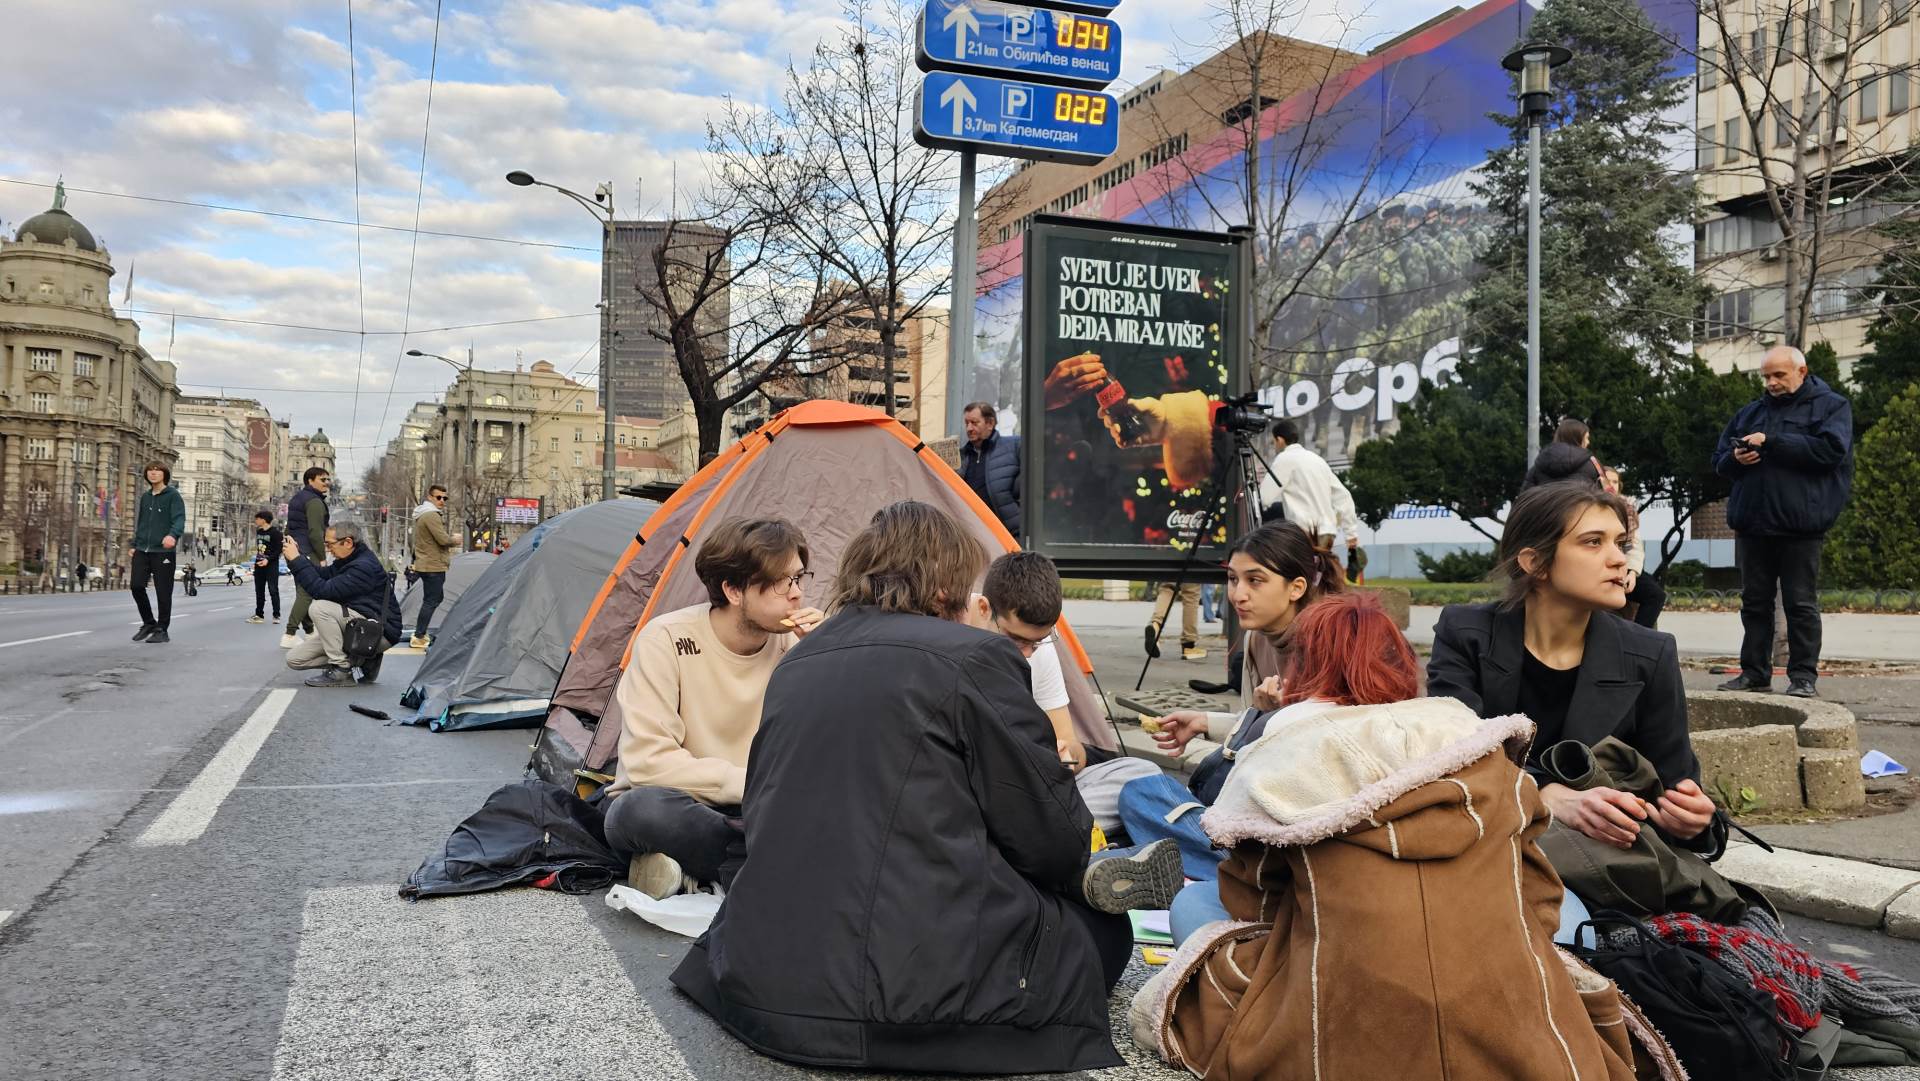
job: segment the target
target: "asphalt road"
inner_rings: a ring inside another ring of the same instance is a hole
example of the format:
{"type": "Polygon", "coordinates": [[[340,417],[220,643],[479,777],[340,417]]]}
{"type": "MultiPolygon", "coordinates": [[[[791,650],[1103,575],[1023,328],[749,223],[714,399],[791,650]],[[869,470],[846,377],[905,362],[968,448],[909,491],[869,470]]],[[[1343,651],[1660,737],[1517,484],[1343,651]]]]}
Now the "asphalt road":
{"type": "MultiPolygon", "coordinates": [[[[277,627],[246,625],[252,590],[212,585],[176,605],[172,643],[157,647],[129,642],[135,618],[125,594],[0,599],[0,1078],[17,1081],[88,1076],[139,1079],[780,1078],[815,1075],[755,1056],[723,1034],[666,983],[687,942],[605,907],[602,896],[570,897],[531,890],[406,904],[395,888],[494,787],[518,778],[530,734],[522,731],[445,734],[383,724],[347,711],[351,701],[391,710],[419,656],[391,653],[379,686],[311,691],[282,666],[277,627]]],[[[1798,920],[1794,929],[1818,952],[1920,978],[1920,944],[1798,920]]],[[[1186,1076],[1143,1061],[1117,1026],[1129,1066],[1100,1076],[1165,1080],[1186,1076]]],[[[1881,1071],[1854,1077],[1920,1077],[1920,1071],[1881,1071]]]]}

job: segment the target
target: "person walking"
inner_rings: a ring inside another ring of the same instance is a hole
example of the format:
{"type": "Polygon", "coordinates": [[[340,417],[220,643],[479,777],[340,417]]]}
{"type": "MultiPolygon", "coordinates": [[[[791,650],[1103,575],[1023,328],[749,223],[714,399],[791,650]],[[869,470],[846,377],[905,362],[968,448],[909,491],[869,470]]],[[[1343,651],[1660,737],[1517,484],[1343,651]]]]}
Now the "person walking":
{"type": "Polygon", "coordinates": [[[284,539],[282,531],[274,524],[272,510],[262,507],[254,516],[256,531],[256,545],[252,562],[256,597],[255,610],[247,622],[257,624],[266,623],[266,603],[270,596],[273,621],[277,624],[281,617],[278,564],[284,539]]]}
{"type": "Polygon", "coordinates": [[[170,468],[160,462],[150,462],[143,471],[150,489],[139,496],[134,535],[128,550],[131,568],[130,585],[142,624],[132,639],[158,645],[168,642],[177,545],[185,532],[186,512],[183,498],[172,484],[170,468]],[[153,584],[155,598],[151,605],[145,591],[150,580],[153,584]]]}
{"type": "Polygon", "coordinates": [[[1767,353],[1760,367],[1765,395],[1740,409],[1727,424],[1712,456],[1715,472],[1733,482],[1726,517],[1736,537],[1735,557],[1742,579],[1740,675],[1720,685],[1724,691],[1763,691],[1771,689],[1776,583],[1785,611],[1789,661],[1787,695],[1816,698],[1822,626],[1818,600],[1818,574],[1824,537],[1849,499],[1853,468],[1851,403],[1821,379],[1809,374],[1804,354],[1790,346],[1777,346],[1767,353]]]}
{"type": "Polygon", "coordinates": [[[995,515],[1007,530],[1018,540],[1022,530],[1021,487],[1021,437],[1013,435],[1002,435],[996,431],[997,412],[990,403],[981,401],[968,404],[962,413],[968,441],[960,448],[961,473],[970,488],[995,515]]]}
{"type": "Polygon", "coordinates": [[[430,643],[429,631],[433,615],[442,601],[444,585],[452,553],[459,547],[445,526],[442,513],[448,499],[447,488],[436,484],[430,486],[426,499],[415,510],[411,538],[413,557],[411,572],[422,584],[422,601],[415,630],[409,643],[412,648],[425,649],[430,643]]]}
{"type": "MultiPolygon", "coordinates": [[[[303,487],[289,502],[285,536],[293,541],[299,555],[318,564],[326,559],[325,535],[330,516],[326,500],[331,482],[330,474],[321,466],[307,468],[303,476],[303,487]]],[[[310,636],[316,629],[309,613],[312,599],[295,578],[295,596],[280,645],[284,649],[290,649],[300,642],[295,632],[302,629],[310,636]]]]}

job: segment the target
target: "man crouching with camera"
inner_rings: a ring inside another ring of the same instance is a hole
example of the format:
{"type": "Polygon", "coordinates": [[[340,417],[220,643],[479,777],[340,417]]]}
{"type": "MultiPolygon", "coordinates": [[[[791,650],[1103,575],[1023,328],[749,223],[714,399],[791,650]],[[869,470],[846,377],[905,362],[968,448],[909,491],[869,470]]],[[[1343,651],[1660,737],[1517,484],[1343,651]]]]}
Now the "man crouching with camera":
{"type": "Polygon", "coordinates": [[[325,669],[304,682],[311,687],[344,687],[354,685],[353,668],[360,668],[360,682],[371,683],[377,678],[384,650],[401,638],[400,606],[391,596],[391,578],[365,540],[362,527],[356,523],[334,521],[325,532],[325,547],[331,558],[326,565],[318,565],[300,553],[291,536],[286,539],[281,550],[297,586],[314,600],[309,611],[316,632],[287,651],[287,666],[293,669],[325,669]],[[350,652],[358,643],[349,641],[349,624],[361,618],[378,625],[379,639],[350,652]]]}

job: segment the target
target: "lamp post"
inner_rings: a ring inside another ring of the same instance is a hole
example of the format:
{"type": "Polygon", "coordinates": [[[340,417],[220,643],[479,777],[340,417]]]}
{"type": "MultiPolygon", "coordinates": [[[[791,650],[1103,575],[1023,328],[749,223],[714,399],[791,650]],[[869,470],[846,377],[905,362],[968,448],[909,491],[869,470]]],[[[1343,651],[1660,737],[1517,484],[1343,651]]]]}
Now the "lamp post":
{"type": "Polygon", "coordinates": [[[600,184],[592,200],[563,187],[538,180],[526,171],[516,170],[506,174],[505,179],[513,185],[547,187],[569,197],[589,211],[601,225],[600,354],[600,396],[604,422],[602,457],[602,500],[615,499],[615,427],[616,411],[613,399],[611,340],[612,320],[610,301],[610,254],[614,208],[611,182],[600,184]]]}
{"type": "Polygon", "coordinates": [[[461,521],[467,525],[467,535],[463,540],[463,551],[472,542],[473,509],[471,505],[471,478],[477,430],[473,415],[473,379],[472,374],[473,354],[470,346],[464,364],[438,354],[434,354],[415,349],[407,350],[406,355],[436,359],[448,364],[462,374],[466,395],[466,406],[463,421],[470,428],[465,444],[465,453],[467,460],[462,469],[463,478],[468,482],[454,485],[461,491],[461,521]]]}
{"type": "Polygon", "coordinates": [[[1529,468],[1540,451],[1540,254],[1541,150],[1543,125],[1551,96],[1551,69],[1571,59],[1570,49],[1544,42],[1528,42],[1503,57],[1503,68],[1520,73],[1520,107],[1529,129],[1528,160],[1528,224],[1526,460],[1529,468]]]}

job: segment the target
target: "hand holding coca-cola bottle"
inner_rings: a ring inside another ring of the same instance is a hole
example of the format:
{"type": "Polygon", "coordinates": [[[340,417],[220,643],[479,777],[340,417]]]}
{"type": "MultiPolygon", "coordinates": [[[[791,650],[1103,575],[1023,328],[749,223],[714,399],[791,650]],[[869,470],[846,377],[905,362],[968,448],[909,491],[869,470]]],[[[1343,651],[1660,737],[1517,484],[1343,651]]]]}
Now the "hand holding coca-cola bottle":
{"type": "Polygon", "coordinates": [[[1044,379],[1044,406],[1049,411],[1059,409],[1071,404],[1086,394],[1099,390],[1111,380],[1099,356],[1088,351],[1059,361],[1044,379]]]}

